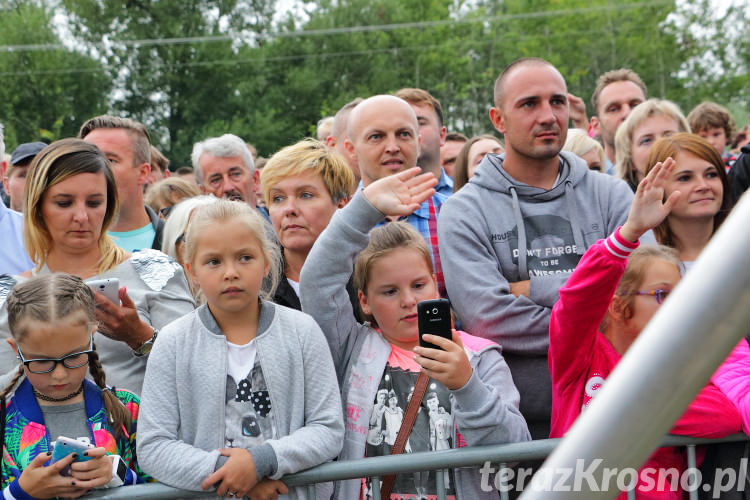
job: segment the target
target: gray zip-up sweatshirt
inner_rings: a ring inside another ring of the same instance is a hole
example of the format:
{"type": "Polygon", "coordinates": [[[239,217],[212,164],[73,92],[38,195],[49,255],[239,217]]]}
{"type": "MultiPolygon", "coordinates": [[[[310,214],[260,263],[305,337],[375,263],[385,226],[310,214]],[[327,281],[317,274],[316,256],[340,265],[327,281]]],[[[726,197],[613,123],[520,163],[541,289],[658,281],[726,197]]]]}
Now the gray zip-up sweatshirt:
{"type": "MultiPolygon", "coordinates": [[[[364,458],[367,431],[377,391],[391,351],[391,344],[367,323],[361,325],[355,321],[346,287],[356,255],[368,244],[370,230],[385,217],[367,201],[359,191],[349,204],[334,215],[325,231],[319,236],[302,269],[300,287],[302,307],[314,317],[327,337],[339,378],[346,412],[346,432],[340,461],[364,458]]],[[[465,386],[451,392],[451,410],[458,429],[468,445],[491,444],[526,441],[530,438],[527,426],[518,409],[519,396],[499,347],[495,344],[467,335],[462,337],[465,349],[474,373],[465,386]]],[[[454,469],[458,499],[464,500],[497,499],[497,491],[482,491],[479,468],[454,469]]],[[[359,498],[361,482],[356,479],[337,483],[335,499],[346,500],[359,498]]]]}
{"type": "Polygon", "coordinates": [[[561,152],[559,180],[551,190],[545,190],[517,182],[503,168],[504,155],[487,154],[468,184],[445,202],[438,220],[438,242],[448,295],[463,326],[474,334],[499,342],[521,395],[521,410],[528,422],[534,438],[548,437],[534,431],[536,421],[548,430],[551,408],[551,386],[546,357],[549,342],[548,333],[551,308],[558,299],[558,290],[566,280],[587,248],[608,235],[625,222],[634,195],[624,181],[589,170],[585,161],[570,153],[561,152]],[[530,279],[530,297],[511,295],[509,283],[530,279]]]}
{"type": "MultiPolygon", "coordinates": [[[[225,402],[227,371],[227,346],[225,338],[213,321],[206,305],[173,322],[163,329],[150,355],[145,377],[138,427],[138,461],[143,470],[156,479],[171,486],[191,490],[201,490],[201,484],[220,464],[219,449],[225,447],[225,402]]],[[[333,363],[325,340],[317,324],[308,314],[263,301],[256,340],[257,351],[273,410],[271,414],[278,437],[250,450],[255,460],[271,472],[272,480],[329,461],[338,455],[344,435],[340,396],[333,363]]],[[[306,499],[304,488],[290,489],[289,499],[306,499]]]]}

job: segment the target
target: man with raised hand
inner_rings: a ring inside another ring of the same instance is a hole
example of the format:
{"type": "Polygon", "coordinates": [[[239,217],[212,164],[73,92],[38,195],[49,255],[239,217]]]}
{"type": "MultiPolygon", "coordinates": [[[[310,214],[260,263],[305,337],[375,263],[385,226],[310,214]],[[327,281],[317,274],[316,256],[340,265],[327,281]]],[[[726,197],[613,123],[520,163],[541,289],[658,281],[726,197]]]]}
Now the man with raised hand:
{"type": "MultiPolygon", "coordinates": [[[[364,100],[350,112],[347,127],[346,149],[357,159],[361,175],[361,186],[365,187],[379,179],[416,166],[420,151],[421,138],[416,114],[410,105],[402,99],[391,95],[377,95],[364,100]]],[[[438,246],[437,220],[440,209],[447,197],[437,192],[430,198],[421,204],[420,208],[404,219],[422,234],[426,241],[434,263],[438,286],[441,296],[445,296],[444,282],[438,246]]]]}
{"type": "Polygon", "coordinates": [[[551,412],[551,382],[547,364],[548,330],[551,308],[558,299],[558,290],[575,267],[587,247],[610,234],[626,220],[633,194],[622,180],[589,171],[585,161],[570,153],[560,151],[566,139],[569,114],[566,81],[555,67],[543,59],[523,58],[510,64],[497,79],[494,90],[494,107],[489,110],[494,127],[505,136],[506,153],[486,155],[468,184],[446,201],[439,219],[438,232],[447,288],[454,310],[466,331],[499,342],[521,395],[521,408],[534,439],[548,437],[551,412]]]}

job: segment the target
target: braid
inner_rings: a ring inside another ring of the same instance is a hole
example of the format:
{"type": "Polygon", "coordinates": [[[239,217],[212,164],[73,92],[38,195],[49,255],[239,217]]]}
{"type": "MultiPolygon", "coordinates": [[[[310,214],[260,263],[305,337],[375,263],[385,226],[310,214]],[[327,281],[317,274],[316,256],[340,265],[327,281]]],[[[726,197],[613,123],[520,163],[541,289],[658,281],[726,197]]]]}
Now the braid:
{"type": "MultiPolygon", "coordinates": [[[[0,433],[0,453],[4,454],[5,444],[6,409],[6,398],[11,391],[17,384],[24,374],[23,364],[20,364],[18,369],[14,377],[8,385],[4,388],[0,394],[0,418],[1,422],[0,433]]],[[[2,476],[5,462],[3,459],[0,463],[0,476],[2,476]]]]}
{"type": "Polygon", "coordinates": [[[126,429],[129,430],[131,425],[131,416],[126,408],[116,396],[113,390],[109,390],[106,385],[105,373],[100,363],[98,354],[94,346],[89,362],[89,370],[92,377],[97,386],[101,389],[102,398],[111,424],[112,424],[116,438],[128,438],[126,429]]]}
{"type": "Polygon", "coordinates": [[[0,394],[0,398],[4,401],[18,383],[24,374],[23,364],[19,364],[18,370],[13,378],[5,388],[4,388],[0,394]]]}

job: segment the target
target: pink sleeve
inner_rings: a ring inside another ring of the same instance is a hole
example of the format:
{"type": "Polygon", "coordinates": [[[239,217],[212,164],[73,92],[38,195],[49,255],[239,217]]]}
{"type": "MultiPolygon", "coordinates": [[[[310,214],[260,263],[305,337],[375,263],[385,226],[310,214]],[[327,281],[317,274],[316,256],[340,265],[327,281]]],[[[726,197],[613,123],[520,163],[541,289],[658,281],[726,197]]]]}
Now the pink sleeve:
{"type": "Polygon", "coordinates": [[[712,377],[712,381],[736,407],[741,415],[743,431],[750,436],[750,346],[746,339],[742,339],[712,377]]]}
{"type": "Polygon", "coordinates": [[[718,438],[741,432],[741,420],[738,411],[729,399],[710,381],[698,394],[688,407],[685,412],[675,424],[669,433],[694,437],[711,438],[718,438]]]}
{"type": "Polygon", "coordinates": [[[598,329],[625,269],[628,255],[637,247],[639,243],[632,243],[619,236],[619,228],[611,236],[592,245],[583,256],[564,286],[559,289],[559,298],[552,310],[550,322],[550,344],[548,357],[553,386],[563,385],[579,376],[581,371],[586,369],[586,365],[580,362],[590,360],[590,355],[594,347],[598,329]]]}

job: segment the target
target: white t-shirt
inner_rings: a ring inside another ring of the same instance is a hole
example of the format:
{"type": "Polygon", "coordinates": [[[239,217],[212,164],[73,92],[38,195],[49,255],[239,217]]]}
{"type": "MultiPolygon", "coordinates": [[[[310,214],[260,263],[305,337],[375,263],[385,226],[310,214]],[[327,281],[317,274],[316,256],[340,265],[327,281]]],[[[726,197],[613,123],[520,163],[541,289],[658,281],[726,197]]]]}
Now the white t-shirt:
{"type": "Polygon", "coordinates": [[[245,345],[237,345],[227,341],[228,351],[228,367],[227,365],[228,374],[237,382],[243,380],[250,372],[254,365],[257,352],[257,348],[255,344],[255,338],[245,345]]]}

